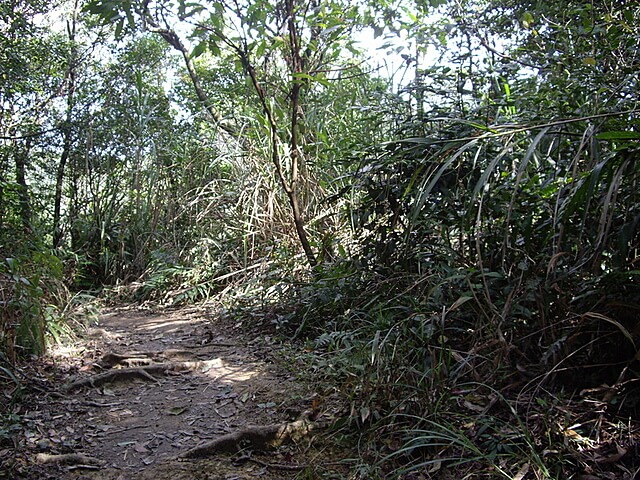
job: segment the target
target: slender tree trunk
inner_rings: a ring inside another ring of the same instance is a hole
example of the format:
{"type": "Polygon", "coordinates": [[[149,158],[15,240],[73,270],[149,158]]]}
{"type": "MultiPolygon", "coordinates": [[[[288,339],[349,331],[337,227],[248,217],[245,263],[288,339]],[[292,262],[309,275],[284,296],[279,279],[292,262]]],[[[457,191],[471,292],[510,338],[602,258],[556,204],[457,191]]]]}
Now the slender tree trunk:
{"type": "MultiPolygon", "coordinates": [[[[287,180],[280,157],[280,153],[279,149],[280,141],[277,124],[268,103],[266,93],[259,82],[253,65],[244,57],[251,80],[259,97],[270,127],[271,133],[272,162],[291,205],[293,221],[300,243],[305,253],[309,264],[313,267],[317,265],[317,259],[309,241],[308,236],[304,227],[304,221],[299,202],[299,197],[297,188],[298,184],[298,156],[297,148],[291,154],[291,180],[287,180]]],[[[296,127],[295,132],[297,129],[297,120],[292,120],[292,125],[296,127]]],[[[297,115],[297,113],[292,113],[292,115],[297,115]]],[[[295,145],[297,147],[297,139],[295,145]]]]}
{"type": "Polygon", "coordinates": [[[0,159],[0,225],[4,225],[4,219],[7,213],[6,204],[5,194],[3,186],[7,180],[5,175],[9,164],[9,156],[6,150],[5,153],[0,159]]]}
{"type": "Polygon", "coordinates": [[[290,140],[290,160],[291,166],[289,188],[287,192],[291,206],[294,223],[302,247],[309,263],[312,267],[317,265],[317,259],[308,239],[299,202],[299,178],[300,156],[299,135],[300,97],[303,80],[294,76],[304,72],[304,61],[300,53],[300,43],[295,22],[294,0],[287,0],[289,39],[292,53],[290,66],[293,76],[290,94],[291,103],[290,120],[291,133],[290,140]]]}
{"type": "Polygon", "coordinates": [[[292,194],[288,194],[289,200],[291,205],[294,224],[302,247],[305,253],[308,262],[311,267],[315,267],[318,262],[315,254],[310,244],[304,225],[304,220],[300,208],[297,192],[292,192],[292,194]]]}
{"type": "Polygon", "coordinates": [[[421,60],[420,43],[417,39],[416,43],[415,58],[415,85],[416,93],[415,91],[416,101],[416,114],[418,121],[422,123],[424,116],[424,96],[423,75],[420,69],[421,65],[421,60]]]}
{"type": "Polygon", "coordinates": [[[32,139],[33,138],[29,137],[24,140],[24,147],[16,149],[15,157],[16,177],[16,182],[18,185],[18,194],[20,209],[20,216],[25,232],[31,232],[32,211],[31,208],[29,194],[29,189],[26,180],[26,170],[28,163],[28,159],[31,147],[32,139]]]}
{"type": "Polygon", "coordinates": [[[53,227],[53,238],[52,247],[57,248],[61,243],[63,236],[63,231],[61,227],[61,208],[65,175],[65,171],[72,147],[72,136],[73,134],[71,126],[75,101],[76,73],[77,49],[75,43],[78,1],[76,0],[74,6],[71,22],[67,22],[67,28],[69,39],[71,46],[71,52],[67,74],[67,100],[65,121],[62,128],[63,138],[63,148],[58,165],[56,173],[56,184],[54,202],[53,227]]]}
{"type": "Polygon", "coordinates": [[[72,142],[72,138],[71,127],[69,123],[71,114],[68,111],[67,119],[63,128],[63,133],[64,137],[63,144],[63,149],[57,169],[56,174],[56,183],[54,203],[53,228],[53,238],[52,247],[57,248],[61,243],[63,236],[63,230],[61,227],[61,208],[66,165],[69,159],[72,142]]]}

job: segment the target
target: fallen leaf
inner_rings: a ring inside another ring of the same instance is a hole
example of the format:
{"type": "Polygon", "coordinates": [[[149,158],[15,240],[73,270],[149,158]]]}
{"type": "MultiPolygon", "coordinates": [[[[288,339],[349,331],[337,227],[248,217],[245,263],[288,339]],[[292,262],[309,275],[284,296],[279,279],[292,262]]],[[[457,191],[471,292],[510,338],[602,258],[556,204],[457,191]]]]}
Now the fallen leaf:
{"type": "Polygon", "coordinates": [[[440,470],[442,466],[442,461],[438,460],[434,460],[432,464],[428,470],[428,473],[432,474],[440,470]]]}
{"type": "Polygon", "coordinates": [[[172,407],[166,412],[170,415],[179,415],[187,411],[187,408],[185,407],[172,407]]]}
{"type": "Polygon", "coordinates": [[[463,405],[470,410],[474,411],[475,412],[483,413],[485,409],[486,408],[472,403],[466,400],[464,402],[463,400],[463,405]]]}
{"type": "Polygon", "coordinates": [[[145,445],[138,442],[136,442],[132,449],[138,453],[149,453],[150,451],[145,445]]]}
{"type": "Polygon", "coordinates": [[[223,419],[228,418],[235,415],[236,411],[234,406],[232,405],[225,405],[225,406],[218,408],[215,409],[216,413],[223,419]]]}
{"type": "Polygon", "coordinates": [[[367,406],[360,408],[360,415],[362,422],[365,422],[370,415],[370,410],[367,406]]]}
{"type": "Polygon", "coordinates": [[[628,450],[620,446],[616,446],[617,450],[617,453],[609,455],[603,456],[598,456],[594,458],[595,462],[601,464],[605,464],[614,463],[620,460],[626,454],[628,450]]]}
{"type": "Polygon", "coordinates": [[[523,480],[526,475],[529,471],[530,467],[530,463],[525,463],[520,469],[514,477],[512,477],[512,480],[523,480]]]}
{"type": "Polygon", "coordinates": [[[115,391],[105,386],[103,388],[101,393],[106,396],[116,396],[115,391]]]}

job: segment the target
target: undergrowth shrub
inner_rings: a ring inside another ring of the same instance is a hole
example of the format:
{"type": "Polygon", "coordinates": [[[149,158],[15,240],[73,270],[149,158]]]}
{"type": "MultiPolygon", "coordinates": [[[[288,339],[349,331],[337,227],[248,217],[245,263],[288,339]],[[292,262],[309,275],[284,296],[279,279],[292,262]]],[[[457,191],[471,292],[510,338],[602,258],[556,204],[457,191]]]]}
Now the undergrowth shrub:
{"type": "Polygon", "coordinates": [[[340,385],[349,402],[351,423],[365,428],[365,457],[376,458],[382,472],[400,460],[409,470],[436,466],[425,462],[425,451],[447,463],[463,456],[471,472],[477,462],[490,463],[502,478],[517,475],[508,459],[527,457],[540,479],[561,475],[570,450],[544,460],[542,452],[562,444],[567,421],[560,407],[547,409],[553,395],[563,398],[608,387],[612,416],[638,414],[638,341],[637,305],[640,301],[640,285],[635,265],[640,245],[637,213],[638,148],[625,142],[598,142],[590,152],[560,138],[572,127],[577,138],[596,137],[597,131],[567,122],[562,134],[546,127],[539,131],[479,131],[467,124],[446,141],[446,129],[428,138],[411,138],[368,151],[359,160],[361,167],[354,180],[350,219],[356,238],[352,260],[340,259],[320,272],[312,282],[296,289],[290,300],[297,308],[288,318],[291,333],[306,338],[320,359],[320,373],[340,385]]]}
{"type": "Polygon", "coordinates": [[[10,363],[14,363],[31,355],[40,355],[45,353],[48,344],[61,342],[75,338],[76,334],[83,329],[95,314],[95,310],[92,305],[93,296],[81,292],[73,294],[69,291],[63,280],[63,263],[59,257],[43,248],[25,249],[14,256],[4,258],[0,264],[0,301],[2,305],[0,312],[0,349],[10,363]]]}
{"type": "Polygon", "coordinates": [[[48,283],[53,283],[61,265],[57,258],[36,253],[30,258],[24,256],[13,258],[5,258],[0,266],[3,308],[2,317],[3,348],[11,362],[15,362],[17,356],[24,356],[30,354],[43,354],[45,349],[45,325],[43,311],[44,286],[48,283]]]}

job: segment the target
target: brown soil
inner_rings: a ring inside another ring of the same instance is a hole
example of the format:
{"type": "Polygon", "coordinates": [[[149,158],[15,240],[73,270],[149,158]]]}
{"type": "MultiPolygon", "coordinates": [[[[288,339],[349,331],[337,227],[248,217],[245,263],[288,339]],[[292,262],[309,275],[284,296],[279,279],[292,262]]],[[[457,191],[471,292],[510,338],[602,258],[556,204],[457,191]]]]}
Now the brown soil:
{"type": "Polygon", "coordinates": [[[0,449],[0,462],[10,466],[10,478],[107,480],[150,479],[227,479],[343,478],[335,458],[328,462],[317,435],[328,422],[313,399],[315,392],[273,355],[275,341],[266,334],[245,335],[239,325],[215,320],[203,310],[195,309],[156,313],[132,308],[121,308],[103,313],[97,326],[89,330],[87,338],[73,347],[55,351],[48,365],[40,367],[40,393],[27,403],[31,409],[23,414],[25,429],[14,439],[15,449],[0,449]]]}

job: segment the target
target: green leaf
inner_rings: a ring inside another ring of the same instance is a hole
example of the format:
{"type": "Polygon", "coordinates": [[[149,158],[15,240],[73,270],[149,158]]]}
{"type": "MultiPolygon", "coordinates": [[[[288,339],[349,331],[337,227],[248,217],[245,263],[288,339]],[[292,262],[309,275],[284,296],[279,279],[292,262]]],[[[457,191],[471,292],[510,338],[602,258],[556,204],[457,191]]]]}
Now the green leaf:
{"type": "Polygon", "coordinates": [[[202,55],[207,49],[207,41],[201,41],[200,43],[195,46],[190,55],[190,58],[194,59],[202,55]]]}
{"type": "Polygon", "coordinates": [[[115,37],[117,38],[121,38],[122,33],[124,25],[124,19],[120,19],[116,26],[115,33],[115,37]]]}
{"type": "Polygon", "coordinates": [[[640,139],[640,132],[628,131],[611,131],[607,132],[603,132],[596,135],[596,138],[600,140],[621,140],[636,139],[640,139]]]}
{"type": "Polygon", "coordinates": [[[374,364],[377,357],[378,357],[380,350],[380,330],[376,330],[376,332],[374,338],[372,342],[371,355],[371,364],[374,364]]]}
{"type": "Polygon", "coordinates": [[[449,309],[449,311],[452,311],[456,309],[465,303],[474,298],[473,296],[461,296],[461,297],[457,299],[454,303],[449,309]]]}
{"type": "Polygon", "coordinates": [[[366,406],[364,406],[360,408],[360,415],[362,422],[364,422],[369,418],[370,414],[371,413],[369,408],[366,406]]]}
{"type": "Polygon", "coordinates": [[[333,32],[343,27],[341,26],[343,25],[335,25],[325,29],[321,32],[321,36],[325,37],[330,35],[333,32]]]}
{"type": "Polygon", "coordinates": [[[313,76],[306,73],[294,73],[292,76],[296,79],[304,80],[308,80],[319,83],[325,86],[329,86],[330,84],[327,79],[317,76],[313,76]]]}
{"type": "Polygon", "coordinates": [[[135,29],[135,22],[132,10],[128,9],[126,9],[125,12],[129,28],[134,29],[135,29]]]}
{"type": "MultiPolygon", "coordinates": [[[[470,141],[461,147],[442,164],[435,173],[431,175],[425,180],[426,186],[419,189],[415,204],[412,208],[411,222],[414,223],[420,214],[422,208],[426,202],[431,192],[446,170],[450,168],[453,163],[466,151],[472,148],[479,142],[479,138],[470,141]]],[[[442,150],[445,150],[450,146],[448,145],[442,150]]]]}
{"type": "Polygon", "coordinates": [[[383,35],[384,31],[384,26],[381,27],[376,25],[373,25],[372,28],[373,28],[374,38],[378,38],[383,35]]]}
{"type": "Polygon", "coordinates": [[[521,18],[521,22],[524,28],[529,30],[532,26],[534,22],[534,18],[531,12],[525,12],[521,18]]]}
{"type": "Polygon", "coordinates": [[[187,411],[187,408],[185,407],[175,406],[170,408],[169,408],[167,412],[169,415],[173,415],[175,416],[180,415],[186,411],[187,411]]]}
{"type": "Polygon", "coordinates": [[[263,40],[258,43],[255,54],[257,58],[262,58],[266,50],[266,46],[267,42],[263,40]]]}
{"type": "Polygon", "coordinates": [[[212,54],[212,55],[216,56],[216,57],[221,55],[221,50],[217,43],[215,39],[209,39],[209,49],[212,54]]]}

